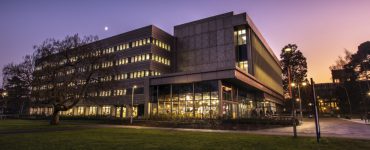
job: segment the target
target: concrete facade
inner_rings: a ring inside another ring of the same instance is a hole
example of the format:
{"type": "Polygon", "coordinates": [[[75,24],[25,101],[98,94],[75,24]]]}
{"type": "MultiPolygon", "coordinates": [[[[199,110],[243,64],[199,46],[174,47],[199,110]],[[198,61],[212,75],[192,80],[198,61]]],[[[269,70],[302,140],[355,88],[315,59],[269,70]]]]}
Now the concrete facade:
{"type": "MultiPolygon", "coordinates": [[[[165,65],[152,60],[137,62],[113,67],[121,73],[140,70],[154,70],[160,72],[159,76],[150,75],[139,79],[127,79],[120,81],[115,80],[97,85],[108,89],[117,87],[129,89],[135,85],[143,88],[143,93],[134,94],[134,106],[143,106],[144,116],[170,115],[172,117],[189,117],[194,118],[221,117],[240,118],[248,116],[278,114],[283,99],[281,75],[281,68],[278,60],[262,36],[246,13],[237,14],[227,13],[187,23],[174,26],[174,37],[154,26],[149,26],[99,41],[108,47],[114,47],[114,55],[119,58],[126,57],[133,57],[137,55],[150,53],[152,59],[154,55],[170,60],[170,65],[165,65]],[[130,43],[143,38],[150,38],[157,39],[171,46],[171,50],[167,51],[153,43],[136,47],[132,47],[122,52],[117,50],[117,45],[124,43],[130,43]],[[178,88],[180,87],[187,87],[186,91],[178,88]],[[168,90],[166,95],[162,95],[168,90]]],[[[77,106],[103,106],[107,105],[112,106],[111,116],[117,116],[116,111],[124,107],[130,110],[131,93],[120,96],[95,97],[82,102],[77,106]]],[[[104,108],[98,108],[99,111],[104,108]]]]}

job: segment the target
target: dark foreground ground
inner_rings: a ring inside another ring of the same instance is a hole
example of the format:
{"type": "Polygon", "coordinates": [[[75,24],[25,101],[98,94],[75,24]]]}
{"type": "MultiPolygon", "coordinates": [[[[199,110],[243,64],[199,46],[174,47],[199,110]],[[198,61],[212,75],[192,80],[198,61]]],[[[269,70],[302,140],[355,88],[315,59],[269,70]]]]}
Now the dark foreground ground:
{"type": "Polygon", "coordinates": [[[298,149],[302,150],[309,149],[325,149],[332,150],[339,149],[366,150],[370,149],[370,140],[339,138],[322,138],[321,143],[317,145],[315,137],[300,137],[295,139],[290,136],[274,135],[259,135],[251,133],[228,133],[206,132],[183,131],[151,129],[129,128],[122,128],[97,125],[93,122],[82,122],[65,121],[62,125],[56,126],[49,126],[46,121],[16,120],[0,120],[0,149],[8,150],[19,149],[46,149],[50,150],[65,149],[150,149],[205,149],[277,149],[275,150],[298,149]]]}

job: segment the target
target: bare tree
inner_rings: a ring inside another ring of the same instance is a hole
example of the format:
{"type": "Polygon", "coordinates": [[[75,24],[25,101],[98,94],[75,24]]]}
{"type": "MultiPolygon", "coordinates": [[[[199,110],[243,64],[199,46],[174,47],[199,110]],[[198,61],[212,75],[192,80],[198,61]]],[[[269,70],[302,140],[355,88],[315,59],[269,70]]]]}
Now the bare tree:
{"type": "Polygon", "coordinates": [[[340,56],[338,56],[338,58],[335,63],[336,64],[334,64],[328,68],[331,70],[335,70],[344,69],[344,66],[350,62],[352,58],[352,54],[349,50],[345,49],[344,54],[345,52],[345,56],[344,57],[340,56]]]}
{"type": "MultiPolygon", "coordinates": [[[[107,72],[102,68],[102,63],[112,60],[109,56],[103,56],[102,45],[96,36],[92,36],[81,38],[77,35],[69,36],[62,40],[49,39],[43,42],[41,45],[35,46],[35,58],[36,70],[34,73],[35,79],[33,83],[34,89],[33,96],[37,102],[44,104],[48,104],[53,106],[53,110],[52,117],[50,121],[51,126],[59,124],[59,117],[60,111],[66,111],[68,110],[92,96],[96,96],[98,88],[101,84],[97,84],[107,76],[107,72]]],[[[110,66],[114,64],[106,64],[110,66]]]]}

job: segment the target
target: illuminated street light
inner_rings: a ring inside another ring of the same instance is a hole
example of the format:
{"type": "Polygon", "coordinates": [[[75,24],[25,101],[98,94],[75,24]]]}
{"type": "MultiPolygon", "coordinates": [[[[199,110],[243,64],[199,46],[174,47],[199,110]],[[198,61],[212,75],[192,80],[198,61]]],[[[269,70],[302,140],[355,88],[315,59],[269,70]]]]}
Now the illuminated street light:
{"type": "Polygon", "coordinates": [[[312,103],[308,103],[309,106],[312,106],[312,103]]]}
{"type": "Polygon", "coordinates": [[[296,84],[295,83],[291,83],[291,86],[294,87],[295,87],[296,84]]]}
{"type": "Polygon", "coordinates": [[[133,122],[133,113],[134,109],[133,111],[134,107],[133,105],[134,95],[134,91],[136,87],[137,89],[137,87],[135,84],[132,89],[132,97],[131,101],[132,99],[131,104],[132,104],[131,107],[130,123],[131,125],[133,122]]]}
{"type": "Polygon", "coordinates": [[[301,100],[298,98],[295,100],[298,102],[301,100]]]}
{"type": "Polygon", "coordinates": [[[291,52],[292,50],[292,48],[288,47],[284,49],[284,52],[291,52]]]}
{"type": "Polygon", "coordinates": [[[2,94],[3,98],[4,97],[8,96],[8,93],[4,91],[2,94]]]}
{"type": "Polygon", "coordinates": [[[370,96],[370,90],[367,94],[370,96]]]}
{"type": "Polygon", "coordinates": [[[306,82],[302,82],[302,86],[306,86],[308,84],[306,82]]]}

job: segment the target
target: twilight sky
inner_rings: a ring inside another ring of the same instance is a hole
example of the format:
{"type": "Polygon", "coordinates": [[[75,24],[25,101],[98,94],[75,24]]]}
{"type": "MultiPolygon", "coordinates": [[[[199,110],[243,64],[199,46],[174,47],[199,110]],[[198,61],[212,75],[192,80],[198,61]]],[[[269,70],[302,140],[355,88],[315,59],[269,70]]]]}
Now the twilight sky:
{"type": "Polygon", "coordinates": [[[98,35],[100,39],[115,35],[151,24],[156,25],[173,35],[173,26],[195,20],[231,11],[238,13],[247,12],[251,17],[275,53],[279,57],[281,48],[288,43],[296,43],[307,58],[308,64],[308,77],[313,77],[316,82],[331,82],[329,66],[334,63],[338,55],[343,55],[344,49],[355,52],[360,43],[370,40],[370,0],[292,0],[188,0],[184,1],[176,0],[134,0],[130,1],[106,0],[65,0],[61,1],[51,0],[0,0],[0,68],[11,62],[20,62],[23,56],[33,52],[32,46],[40,43],[44,40],[51,37],[60,39],[68,35],[77,33],[81,35],[98,35]],[[110,27],[106,32],[104,26],[110,27]]]}

